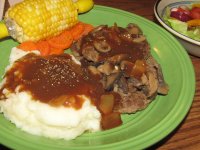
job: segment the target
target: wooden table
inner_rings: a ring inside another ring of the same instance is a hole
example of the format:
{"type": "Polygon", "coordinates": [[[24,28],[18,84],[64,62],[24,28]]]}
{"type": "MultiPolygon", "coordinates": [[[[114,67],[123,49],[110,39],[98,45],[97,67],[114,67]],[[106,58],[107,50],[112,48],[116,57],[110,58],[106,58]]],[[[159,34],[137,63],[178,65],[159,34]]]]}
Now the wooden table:
{"type": "MultiPolygon", "coordinates": [[[[176,149],[174,150],[180,149],[195,150],[200,149],[200,58],[192,56],[190,56],[192,62],[194,67],[196,78],[196,91],[191,109],[186,117],[178,127],[169,135],[165,138],[148,149],[156,149],[163,150],[176,149]]],[[[107,6],[116,8],[124,10],[142,16],[147,19],[151,20],[156,23],[158,23],[154,15],[153,9],[154,3],[155,5],[156,0],[94,0],[95,4],[107,6]]],[[[6,150],[7,148],[0,146],[0,150],[6,150]]],[[[7,9],[8,8],[8,4],[6,4],[7,9]]]]}

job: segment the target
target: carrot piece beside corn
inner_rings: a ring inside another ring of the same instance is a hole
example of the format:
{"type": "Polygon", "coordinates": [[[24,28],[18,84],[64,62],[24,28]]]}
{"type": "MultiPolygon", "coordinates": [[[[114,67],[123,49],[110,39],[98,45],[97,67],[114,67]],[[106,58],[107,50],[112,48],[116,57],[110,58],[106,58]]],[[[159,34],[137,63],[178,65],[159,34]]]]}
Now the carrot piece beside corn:
{"type": "Polygon", "coordinates": [[[90,31],[94,29],[94,26],[90,25],[92,24],[83,23],[84,29],[83,33],[81,34],[83,35],[87,35],[90,31]]]}
{"type": "Polygon", "coordinates": [[[79,39],[84,35],[88,34],[94,27],[92,25],[81,22],[79,22],[73,27],[69,29],[65,30],[60,34],[56,36],[49,38],[45,40],[41,40],[36,42],[30,41],[23,42],[17,47],[19,48],[26,51],[37,50],[39,50],[41,55],[43,56],[55,54],[61,54],[63,53],[65,49],[69,48],[73,42],[79,39]]]}
{"type": "Polygon", "coordinates": [[[84,29],[84,28],[83,24],[79,22],[79,24],[78,22],[75,26],[70,29],[70,31],[74,40],[76,41],[77,40],[80,38],[82,33],[83,33],[84,29]]]}
{"type": "Polygon", "coordinates": [[[54,55],[52,54],[59,55],[64,53],[64,49],[55,48],[51,47],[50,50],[49,56],[50,55],[54,55]]]}
{"type": "Polygon", "coordinates": [[[66,30],[59,35],[51,38],[47,40],[50,46],[58,49],[64,49],[69,48],[73,41],[73,38],[70,32],[71,31],[66,30]]]}
{"type": "Polygon", "coordinates": [[[31,41],[27,41],[22,43],[18,46],[16,47],[20,49],[21,49],[25,51],[28,51],[37,50],[37,47],[35,42],[31,41]]]}
{"type": "Polygon", "coordinates": [[[36,43],[37,49],[41,52],[39,53],[43,56],[49,55],[50,51],[50,46],[47,41],[43,41],[45,40],[41,41],[40,41],[36,43]]]}

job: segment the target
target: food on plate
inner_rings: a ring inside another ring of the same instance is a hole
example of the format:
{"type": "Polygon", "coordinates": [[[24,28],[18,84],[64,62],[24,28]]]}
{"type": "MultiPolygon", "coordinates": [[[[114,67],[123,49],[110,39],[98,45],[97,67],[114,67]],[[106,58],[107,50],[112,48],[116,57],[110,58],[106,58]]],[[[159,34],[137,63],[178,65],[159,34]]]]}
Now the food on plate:
{"type": "Polygon", "coordinates": [[[101,115],[93,103],[92,98],[89,97],[89,93],[92,88],[97,88],[101,85],[92,80],[91,76],[87,75],[87,70],[84,70],[78,62],[72,56],[67,54],[59,55],[51,55],[43,57],[36,51],[30,53],[13,47],[10,58],[10,64],[3,80],[1,84],[0,97],[0,112],[3,112],[5,117],[13,123],[19,128],[29,133],[43,136],[51,138],[63,138],[67,140],[73,139],[80,135],[85,131],[89,131],[93,132],[101,129],[100,125],[101,115]]]}
{"type": "MultiPolygon", "coordinates": [[[[160,65],[156,61],[152,56],[150,52],[150,47],[141,29],[135,24],[130,23],[126,28],[119,27],[116,23],[110,27],[106,25],[101,25],[93,29],[89,28],[85,31],[75,30],[72,35],[78,38],[72,43],[71,50],[73,55],[63,53],[61,54],[52,54],[42,55],[38,48],[37,44],[29,42],[20,44],[17,48],[13,48],[10,57],[10,64],[7,68],[4,77],[0,86],[0,110],[6,118],[15,124],[16,126],[29,133],[52,138],[63,138],[67,140],[73,139],[87,131],[93,132],[103,130],[111,129],[119,126],[123,123],[121,118],[121,114],[126,113],[130,114],[147,107],[150,102],[159,94],[167,95],[168,91],[168,86],[165,82],[160,65]],[[22,50],[18,48],[27,49],[29,50],[22,50]]],[[[41,47],[46,47],[45,43],[41,43],[41,47]]]]}
{"type": "Polygon", "coordinates": [[[63,53],[65,49],[69,48],[74,41],[78,40],[81,36],[85,35],[89,32],[94,28],[92,25],[81,22],[78,22],[78,23],[69,29],[62,31],[59,35],[49,38],[45,40],[40,40],[36,42],[32,41],[26,41],[21,43],[18,47],[19,48],[26,51],[39,50],[42,56],[44,56],[54,54],[61,54],[63,53]]]}
{"type": "Polygon", "coordinates": [[[158,93],[163,94],[167,94],[168,90],[168,87],[163,78],[162,71],[160,66],[152,56],[150,52],[150,47],[146,39],[145,35],[143,35],[142,30],[136,25],[131,23],[125,28],[119,27],[115,24],[114,26],[110,27],[106,25],[102,25],[97,27],[91,31],[88,35],[84,36],[72,45],[71,49],[75,57],[94,74],[97,74],[101,76],[101,80],[100,81],[103,85],[104,89],[109,92],[115,92],[120,97],[115,99],[114,112],[125,113],[132,113],[142,109],[146,108],[149,103],[155,98],[158,93]]]}
{"type": "Polygon", "coordinates": [[[181,5],[178,7],[171,8],[171,9],[167,7],[164,14],[163,18],[165,22],[169,25],[175,30],[195,40],[200,41],[200,4],[194,3],[195,4],[187,5],[181,5]]]}
{"type": "Polygon", "coordinates": [[[78,21],[78,12],[81,13],[85,12],[89,10],[93,7],[93,0],[80,0],[76,3],[71,0],[25,0],[9,8],[5,15],[4,22],[5,20],[5,24],[1,23],[0,27],[3,32],[0,34],[0,38],[6,36],[9,34],[20,43],[26,41],[36,41],[44,39],[55,36],[59,34],[64,30],[69,28],[75,25],[78,21]]]}

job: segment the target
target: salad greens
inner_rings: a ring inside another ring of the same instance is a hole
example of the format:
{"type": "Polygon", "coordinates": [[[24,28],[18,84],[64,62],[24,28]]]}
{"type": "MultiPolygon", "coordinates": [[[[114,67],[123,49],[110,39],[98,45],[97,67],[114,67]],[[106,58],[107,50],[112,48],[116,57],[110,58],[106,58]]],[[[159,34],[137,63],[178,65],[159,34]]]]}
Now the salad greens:
{"type": "MultiPolygon", "coordinates": [[[[172,9],[168,7],[165,10],[165,12],[163,16],[163,19],[167,25],[168,25],[173,29],[178,32],[191,38],[195,40],[200,41],[200,26],[190,27],[188,25],[187,21],[185,22],[173,17],[171,17],[171,13],[172,9]]],[[[190,8],[191,10],[191,7],[187,7],[190,8]]]]}

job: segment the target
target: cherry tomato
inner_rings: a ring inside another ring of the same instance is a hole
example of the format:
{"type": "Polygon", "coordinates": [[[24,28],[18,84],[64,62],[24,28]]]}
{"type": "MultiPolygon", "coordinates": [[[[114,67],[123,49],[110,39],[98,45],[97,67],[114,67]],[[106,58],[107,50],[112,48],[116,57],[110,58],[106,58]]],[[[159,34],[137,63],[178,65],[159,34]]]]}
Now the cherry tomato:
{"type": "Polygon", "coordinates": [[[171,9],[171,12],[170,16],[184,22],[186,22],[191,19],[190,14],[191,13],[187,10],[180,7],[179,8],[175,8],[171,9]]]}
{"type": "Polygon", "coordinates": [[[199,7],[195,7],[191,9],[193,10],[190,11],[190,14],[191,18],[196,19],[200,19],[200,8],[199,7]]]}
{"type": "Polygon", "coordinates": [[[179,8],[178,6],[178,10],[176,11],[181,12],[185,14],[190,14],[190,11],[189,10],[185,8],[184,10],[184,8],[180,6],[179,8]]]}

